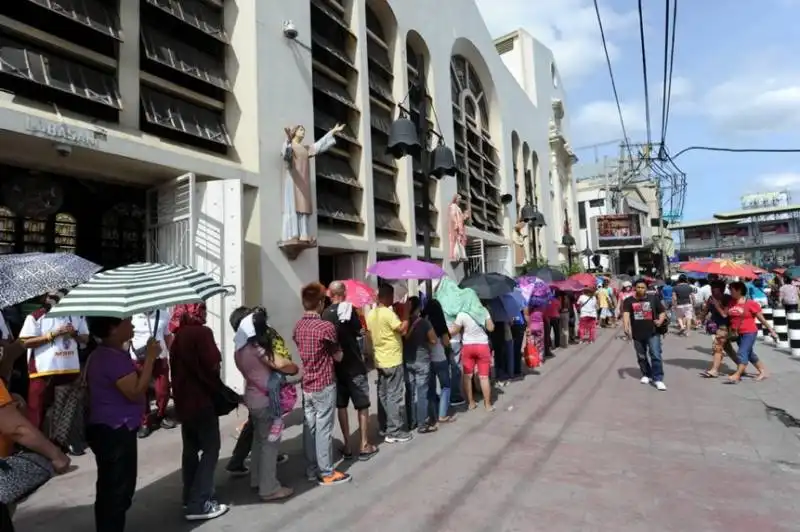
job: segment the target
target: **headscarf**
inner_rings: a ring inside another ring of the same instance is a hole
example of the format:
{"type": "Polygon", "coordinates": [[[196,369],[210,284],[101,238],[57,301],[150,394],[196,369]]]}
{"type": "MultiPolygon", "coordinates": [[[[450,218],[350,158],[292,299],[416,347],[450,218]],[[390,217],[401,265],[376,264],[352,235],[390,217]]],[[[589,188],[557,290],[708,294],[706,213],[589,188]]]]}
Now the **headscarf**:
{"type": "Polygon", "coordinates": [[[169,329],[170,333],[175,333],[181,326],[188,325],[205,325],[206,321],[207,311],[205,303],[194,303],[190,304],[175,305],[169,325],[169,329]]]}
{"type": "Polygon", "coordinates": [[[255,326],[253,319],[253,312],[241,320],[240,324],[234,335],[234,339],[235,349],[238,350],[245,346],[251,338],[255,337],[256,333],[255,326]]]}

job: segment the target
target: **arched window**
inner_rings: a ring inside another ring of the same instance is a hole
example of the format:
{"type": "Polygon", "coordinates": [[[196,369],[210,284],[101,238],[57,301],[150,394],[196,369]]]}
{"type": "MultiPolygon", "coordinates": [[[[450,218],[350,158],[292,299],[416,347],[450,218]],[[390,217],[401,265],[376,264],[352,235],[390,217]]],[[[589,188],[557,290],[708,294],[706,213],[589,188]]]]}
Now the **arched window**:
{"type": "Polygon", "coordinates": [[[68,213],[58,213],[55,215],[54,236],[54,244],[55,252],[68,253],[75,253],[77,245],[77,221],[75,217],[68,213]]]}
{"type": "Polygon", "coordinates": [[[489,107],[486,94],[480,79],[474,68],[464,56],[456,55],[451,58],[451,93],[454,112],[454,131],[458,171],[458,191],[468,204],[472,214],[471,223],[479,229],[502,235],[501,215],[502,211],[498,173],[498,156],[489,133],[489,107]]]}
{"type": "Polygon", "coordinates": [[[48,235],[47,234],[47,217],[37,217],[35,218],[25,218],[23,222],[23,253],[36,252],[47,252],[48,235]]]}
{"type": "Polygon", "coordinates": [[[8,208],[4,206],[0,206],[0,254],[8,254],[14,252],[16,241],[16,232],[17,224],[16,215],[8,208]]]}

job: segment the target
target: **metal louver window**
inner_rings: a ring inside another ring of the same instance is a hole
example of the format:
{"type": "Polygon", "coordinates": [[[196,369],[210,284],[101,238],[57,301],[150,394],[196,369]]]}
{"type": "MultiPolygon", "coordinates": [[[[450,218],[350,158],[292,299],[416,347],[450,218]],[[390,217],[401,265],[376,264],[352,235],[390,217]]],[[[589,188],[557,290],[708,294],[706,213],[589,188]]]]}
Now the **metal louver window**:
{"type": "Polygon", "coordinates": [[[333,10],[324,4],[323,0],[312,0],[311,5],[318,10],[323,14],[332,22],[333,22],[349,33],[350,31],[349,25],[333,10]]]}
{"type": "MultiPolygon", "coordinates": [[[[314,108],[314,122],[315,128],[325,132],[330,131],[338,122],[335,118],[325,113],[318,108],[314,108]]],[[[360,144],[353,131],[349,125],[345,124],[344,130],[338,133],[337,136],[342,138],[355,145],[359,146],[360,144]]]]}
{"type": "Polygon", "coordinates": [[[347,185],[354,188],[361,189],[362,187],[349,164],[349,163],[337,157],[327,154],[322,154],[315,157],[315,164],[316,174],[318,178],[320,177],[347,185]]]}
{"type": "Polygon", "coordinates": [[[196,28],[210,36],[222,42],[228,43],[228,38],[224,28],[223,17],[221,11],[217,11],[206,5],[200,0],[144,0],[149,4],[154,6],[182,21],[196,28]]]}
{"type": "Polygon", "coordinates": [[[313,72],[313,85],[314,89],[320,91],[350,108],[358,111],[358,109],[347,89],[338,83],[323,75],[316,71],[313,72]]]}
{"type": "Polygon", "coordinates": [[[395,205],[399,205],[395,182],[393,177],[378,173],[373,174],[373,192],[376,199],[395,205]]]}
{"type": "Polygon", "coordinates": [[[18,43],[9,39],[0,38],[0,73],[8,74],[98,103],[117,109],[121,109],[120,98],[114,76],[107,74],[37,50],[30,45],[18,43]]]}
{"type": "MultiPolygon", "coordinates": [[[[423,204],[423,188],[414,188],[414,196],[415,206],[418,208],[422,208],[423,204]]],[[[439,212],[435,205],[434,198],[429,194],[429,206],[430,212],[435,213],[439,212]]]]}
{"type": "Polygon", "coordinates": [[[333,220],[355,224],[363,224],[363,221],[359,215],[357,210],[351,199],[333,194],[321,193],[318,188],[317,199],[317,212],[318,216],[333,220]]]}
{"type": "Polygon", "coordinates": [[[376,73],[371,69],[368,74],[368,83],[371,92],[392,105],[394,105],[394,101],[392,95],[391,83],[376,73]]]}
{"type": "MultiPolygon", "coordinates": [[[[116,14],[100,0],[27,0],[103,34],[119,39],[119,22],[116,14]]],[[[9,0],[4,0],[10,4],[9,0]]]]}
{"type": "Polygon", "coordinates": [[[387,144],[384,140],[378,138],[373,133],[372,138],[372,156],[373,162],[378,163],[384,166],[392,169],[396,169],[396,162],[394,158],[386,152],[387,144]]]}
{"type": "Polygon", "coordinates": [[[141,100],[145,118],[147,122],[153,125],[167,128],[215,143],[226,146],[231,146],[231,141],[224,124],[224,117],[222,113],[200,107],[190,103],[156,91],[146,87],[141,88],[141,100]]]}
{"type": "Polygon", "coordinates": [[[388,113],[378,108],[373,108],[371,112],[371,126],[373,129],[381,132],[388,136],[391,126],[392,120],[388,113]]]}
{"type": "Polygon", "coordinates": [[[353,70],[357,70],[356,66],[350,57],[349,57],[329,40],[317,33],[312,33],[312,44],[314,48],[320,48],[340,61],[353,70]]]}
{"type": "Polygon", "coordinates": [[[150,27],[142,27],[141,35],[145,53],[147,58],[167,66],[178,71],[226,90],[230,90],[230,83],[224,72],[224,65],[213,57],[150,27]]]}
{"type": "Polygon", "coordinates": [[[406,234],[406,231],[396,212],[395,212],[390,208],[376,205],[375,210],[375,219],[376,229],[381,231],[400,235],[401,234],[406,234]]]}

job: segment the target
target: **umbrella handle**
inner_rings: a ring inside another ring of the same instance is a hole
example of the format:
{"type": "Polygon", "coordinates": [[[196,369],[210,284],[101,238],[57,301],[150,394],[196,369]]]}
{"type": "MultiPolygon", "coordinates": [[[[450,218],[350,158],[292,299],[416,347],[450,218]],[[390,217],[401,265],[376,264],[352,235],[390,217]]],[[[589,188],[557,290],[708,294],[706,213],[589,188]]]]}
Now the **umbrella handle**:
{"type": "Polygon", "coordinates": [[[235,295],[237,291],[237,289],[235,285],[222,285],[222,287],[226,289],[228,293],[223,296],[224,297],[235,295]]]}

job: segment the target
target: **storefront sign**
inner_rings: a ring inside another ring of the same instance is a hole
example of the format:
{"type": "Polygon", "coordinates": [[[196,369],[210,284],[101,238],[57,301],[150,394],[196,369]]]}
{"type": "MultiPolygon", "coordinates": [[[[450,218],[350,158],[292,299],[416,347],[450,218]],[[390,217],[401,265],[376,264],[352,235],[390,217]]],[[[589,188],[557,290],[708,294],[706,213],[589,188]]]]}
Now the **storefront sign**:
{"type": "Polygon", "coordinates": [[[105,132],[101,130],[91,130],[83,128],[70,126],[66,124],[42,119],[29,118],[27,122],[27,132],[32,135],[72,145],[98,149],[100,142],[106,138],[105,132]]]}
{"type": "Polygon", "coordinates": [[[634,213],[623,214],[603,215],[593,217],[592,224],[597,235],[598,249],[604,250],[642,247],[644,243],[641,226],[641,215],[634,213]]]}

